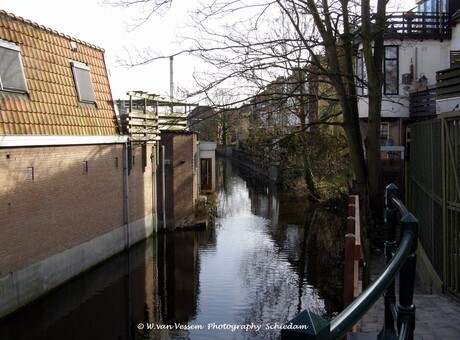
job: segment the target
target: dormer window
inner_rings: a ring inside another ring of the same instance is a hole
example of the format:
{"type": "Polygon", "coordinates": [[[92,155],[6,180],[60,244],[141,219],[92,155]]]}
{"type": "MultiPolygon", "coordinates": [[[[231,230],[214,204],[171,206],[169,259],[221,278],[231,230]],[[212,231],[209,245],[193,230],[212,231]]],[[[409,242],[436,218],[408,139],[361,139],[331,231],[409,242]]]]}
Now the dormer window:
{"type": "Polygon", "coordinates": [[[27,93],[28,90],[19,48],[16,44],[1,40],[0,41],[0,90],[23,93],[27,93]]]}
{"type": "Polygon", "coordinates": [[[96,102],[93,86],[90,70],[89,66],[83,63],[75,61],[71,61],[72,70],[77,91],[79,102],[94,103],[96,102]]]}

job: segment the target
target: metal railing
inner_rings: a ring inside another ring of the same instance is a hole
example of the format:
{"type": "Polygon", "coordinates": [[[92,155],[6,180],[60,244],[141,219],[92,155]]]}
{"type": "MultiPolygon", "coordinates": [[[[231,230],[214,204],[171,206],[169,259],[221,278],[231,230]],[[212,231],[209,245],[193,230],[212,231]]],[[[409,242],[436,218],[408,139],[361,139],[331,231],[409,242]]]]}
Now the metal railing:
{"type": "Polygon", "coordinates": [[[415,308],[413,301],[416,259],[415,255],[418,239],[418,221],[397,197],[398,188],[393,183],[386,187],[385,202],[385,218],[387,230],[387,239],[385,243],[385,252],[387,264],[382,274],[378,277],[346,308],[330,322],[306,309],[286,324],[281,331],[281,339],[289,339],[303,337],[307,339],[339,339],[347,333],[365,314],[384,293],[385,320],[380,336],[385,339],[413,339],[415,326],[415,308]],[[396,305],[395,278],[398,273],[400,278],[399,295],[399,306],[396,305]],[[399,222],[401,233],[399,245],[396,239],[397,217],[398,213],[402,216],[399,222]]]}

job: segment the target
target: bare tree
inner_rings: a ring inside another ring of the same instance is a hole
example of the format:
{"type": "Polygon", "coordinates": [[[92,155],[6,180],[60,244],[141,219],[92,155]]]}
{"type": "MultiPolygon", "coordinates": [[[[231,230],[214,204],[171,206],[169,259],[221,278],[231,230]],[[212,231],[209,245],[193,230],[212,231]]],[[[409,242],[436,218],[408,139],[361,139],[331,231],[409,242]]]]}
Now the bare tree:
{"type": "MultiPolygon", "coordinates": [[[[265,0],[247,2],[243,0],[215,0],[200,5],[190,16],[191,24],[195,31],[182,38],[185,48],[177,53],[198,55],[206,64],[209,71],[204,78],[196,76],[200,89],[197,93],[208,93],[215,86],[238,87],[240,96],[235,102],[246,100],[262,91],[271,81],[281,75],[293,74],[295,67],[313,66],[323,80],[332,86],[335,91],[325,94],[321,99],[337,102],[341,109],[343,129],[347,140],[349,155],[356,181],[356,190],[365,200],[370,223],[377,224],[381,221],[380,166],[380,152],[379,137],[381,105],[383,39],[386,18],[385,13],[388,0],[377,0],[377,7],[372,9],[370,0],[265,0]],[[363,143],[360,129],[356,83],[363,80],[357,79],[354,69],[355,46],[358,40],[362,43],[367,71],[367,83],[369,90],[369,132],[365,142],[367,161],[364,156],[363,143]]],[[[146,17],[166,5],[171,5],[172,0],[138,0],[143,4],[152,4],[146,17]]],[[[166,57],[153,52],[146,55],[144,62],[166,57]]],[[[304,93],[299,96],[301,101],[306,98],[304,93]]],[[[112,0],[124,3],[131,0],[112,0]]]]}

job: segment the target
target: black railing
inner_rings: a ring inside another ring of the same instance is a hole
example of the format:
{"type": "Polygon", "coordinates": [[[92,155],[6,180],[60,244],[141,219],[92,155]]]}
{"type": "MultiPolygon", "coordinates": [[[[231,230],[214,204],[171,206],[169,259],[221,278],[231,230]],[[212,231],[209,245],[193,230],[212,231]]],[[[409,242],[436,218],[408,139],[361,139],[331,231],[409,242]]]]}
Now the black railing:
{"type": "Polygon", "coordinates": [[[387,230],[387,240],[385,244],[385,251],[387,264],[383,273],[368,286],[352,303],[330,322],[315,314],[306,310],[302,312],[284,326],[281,332],[281,339],[295,339],[299,338],[312,339],[339,339],[343,336],[358,322],[384,293],[385,321],[380,335],[385,339],[413,339],[415,326],[415,307],[413,303],[413,298],[415,274],[415,252],[418,240],[418,221],[397,197],[397,187],[391,183],[386,189],[386,201],[385,218],[387,230]],[[395,277],[400,272],[399,306],[396,305],[395,286],[395,277]],[[396,238],[397,216],[398,212],[402,217],[399,222],[401,231],[399,246],[396,238]]]}
{"type": "Polygon", "coordinates": [[[450,17],[448,13],[424,12],[409,12],[389,13],[387,20],[386,38],[411,39],[418,39],[416,40],[431,39],[442,40],[451,38],[451,32],[450,17]]]}

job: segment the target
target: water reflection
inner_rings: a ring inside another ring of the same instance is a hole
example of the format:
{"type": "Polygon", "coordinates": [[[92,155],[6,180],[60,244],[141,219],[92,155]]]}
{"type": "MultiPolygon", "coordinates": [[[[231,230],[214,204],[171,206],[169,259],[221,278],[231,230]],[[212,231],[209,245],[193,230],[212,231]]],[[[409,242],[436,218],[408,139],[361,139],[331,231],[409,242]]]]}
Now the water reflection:
{"type": "Polygon", "coordinates": [[[153,282],[156,272],[153,255],[152,239],[148,242],[139,244],[130,251],[129,256],[117,256],[98,268],[6,319],[0,325],[0,339],[7,339],[131,339],[135,331],[131,324],[134,319],[142,320],[153,315],[157,304],[157,296],[153,282]],[[150,289],[146,290],[147,285],[150,289]]]}
{"type": "Polygon", "coordinates": [[[0,339],[7,339],[196,339],[248,339],[252,338],[275,339],[280,336],[278,326],[290,319],[301,310],[307,308],[328,318],[341,307],[341,220],[331,213],[311,209],[290,195],[221,160],[218,171],[221,186],[217,194],[218,214],[215,227],[204,231],[185,231],[158,235],[133,247],[129,252],[116,257],[89,273],[0,323],[0,339]],[[243,330],[227,329],[239,325],[252,325],[253,329],[243,330]],[[186,325],[202,329],[178,329],[186,325]],[[139,330],[138,324],[145,327],[139,330]]]}

